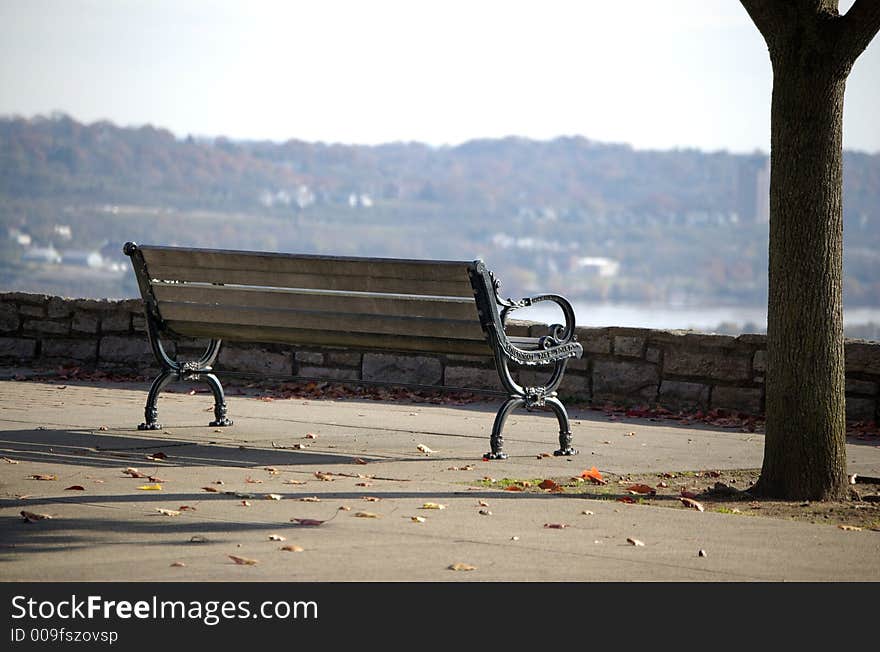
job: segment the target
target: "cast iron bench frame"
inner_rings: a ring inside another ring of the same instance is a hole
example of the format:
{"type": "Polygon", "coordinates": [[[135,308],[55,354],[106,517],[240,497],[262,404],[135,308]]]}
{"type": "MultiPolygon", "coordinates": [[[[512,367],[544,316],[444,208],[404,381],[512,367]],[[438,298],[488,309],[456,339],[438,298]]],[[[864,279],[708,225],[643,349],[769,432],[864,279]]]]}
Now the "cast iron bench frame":
{"type": "Polygon", "coordinates": [[[554,455],[574,455],[569,418],[557,394],[568,360],[583,355],[575,333],[575,317],[571,304],[559,294],[544,294],[515,301],[499,297],[500,283],[482,261],[439,261],[327,256],[139,245],[128,241],[122,251],[130,257],[144,305],[147,337],[161,370],[149,390],[140,430],[159,430],[157,400],[162,389],[173,380],[208,382],[214,397],[214,427],[230,426],[223,388],[213,369],[223,340],[355,348],[408,353],[492,355],[507,398],[496,414],[490,439],[489,459],[504,459],[502,430],[509,414],[516,408],[553,410],[559,424],[559,448],[554,455]],[[506,323],[511,312],[547,300],[561,307],[566,324],[553,324],[542,337],[516,337],[506,334],[506,323]],[[170,357],[162,343],[163,336],[204,338],[210,341],[199,360],[183,361],[170,357]],[[542,386],[520,386],[511,373],[510,364],[526,367],[553,367],[548,381],[542,386]]]}

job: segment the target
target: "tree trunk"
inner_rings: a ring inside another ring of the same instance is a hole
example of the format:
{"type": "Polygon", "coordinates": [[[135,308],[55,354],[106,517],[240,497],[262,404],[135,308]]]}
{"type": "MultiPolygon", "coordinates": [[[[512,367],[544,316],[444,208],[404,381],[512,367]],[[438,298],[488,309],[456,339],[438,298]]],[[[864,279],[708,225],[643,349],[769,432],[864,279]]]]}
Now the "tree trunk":
{"type": "Polygon", "coordinates": [[[844,361],[842,306],[842,121],[846,71],[823,55],[821,46],[809,54],[801,41],[794,50],[771,53],[774,72],[771,117],[770,235],[769,246],[768,361],[766,379],[766,440],[762,473],[753,491],[760,495],[789,499],[830,500],[844,497],[847,492],[845,440],[844,361]]]}

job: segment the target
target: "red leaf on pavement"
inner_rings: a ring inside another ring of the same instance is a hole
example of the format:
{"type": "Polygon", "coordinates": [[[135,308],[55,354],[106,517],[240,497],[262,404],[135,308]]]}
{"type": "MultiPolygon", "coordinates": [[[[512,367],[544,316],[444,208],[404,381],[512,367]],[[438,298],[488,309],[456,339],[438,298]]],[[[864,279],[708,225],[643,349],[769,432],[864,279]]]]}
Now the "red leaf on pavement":
{"type": "Polygon", "coordinates": [[[538,486],[542,489],[551,489],[549,490],[555,489],[559,487],[558,483],[550,479],[544,479],[538,486]]]}
{"type": "Polygon", "coordinates": [[[656,489],[644,484],[633,484],[627,488],[627,491],[633,494],[646,495],[652,496],[656,495],[656,489]]]}
{"type": "Polygon", "coordinates": [[[320,520],[304,518],[290,518],[291,521],[303,526],[319,526],[321,525],[326,521],[320,520]]]}
{"type": "Polygon", "coordinates": [[[619,502],[627,503],[628,504],[632,504],[636,503],[636,500],[629,496],[622,496],[616,499],[619,502]]]}
{"type": "Polygon", "coordinates": [[[85,489],[83,486],[79,485],[73,485],[68,487],[64,490],[71,490],[84,491],[85,489]]]}
{"type": "Polygon", "coordinates": [[[511,484],[513,485],[509,485],[503,490],[508,491],[520,492],[525,490],[524,489],[517,485],[515,485],[511,484]]]}
{"type": "Polygon", "coordinates": [[[680,497],[691,499],[696,499],[697,495],[692,492],[685,490],[681,490],[680,493],[680,497]]]}

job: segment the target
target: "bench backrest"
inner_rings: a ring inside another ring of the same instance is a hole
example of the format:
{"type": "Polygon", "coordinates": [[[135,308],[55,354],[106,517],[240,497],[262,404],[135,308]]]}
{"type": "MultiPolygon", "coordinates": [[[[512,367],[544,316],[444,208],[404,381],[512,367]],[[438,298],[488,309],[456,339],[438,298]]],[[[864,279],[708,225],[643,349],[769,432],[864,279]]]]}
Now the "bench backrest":
{"type": "Polygon", "coordinates": [[[294,344],[486,355],[491,353],[478,316],[470,275],[478,261],[429,261],[288,254],[136,245],[130,242],[125,251],[130,255],[147,309],[161,329],[184,336],[294,344]]]}

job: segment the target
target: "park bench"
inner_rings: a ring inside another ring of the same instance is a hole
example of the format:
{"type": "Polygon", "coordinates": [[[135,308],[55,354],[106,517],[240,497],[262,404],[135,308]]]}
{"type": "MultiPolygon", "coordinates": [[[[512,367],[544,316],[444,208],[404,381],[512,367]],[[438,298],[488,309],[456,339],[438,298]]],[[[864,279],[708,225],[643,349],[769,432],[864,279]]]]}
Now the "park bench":
{"type": "Polygon", "coordinates": [[[502,430],[509,414],[516,408],[553,410],[559,422],[559,455],[574,455],[568,416],[557,394],[568,360],[582,356],[582,346],[576,341],[574,312],[569,302],[559,295],[546,294],[516,301],[499,297],[500,283],[482,261],[441,261],[322,256],[140,245],[129,241],[122,250],[130,257],[144,305],[148,340],[161,370],[149,389],[141,431],[159,429],[157,398],[171,380],[206,381],[214,397],[214,426],[230,426],[223,388],[212,368],[223,340],[434,354],[492,355],[507,397],[496,416],[490,439],[489,459],[504,459],[502,430]],[[550,325],[548,334],[538,337],[513,337],[505,333],[506,320],[512,311],[543,301],[554,302],[563,310],[565,325],[550,325]],[[207,349],[199,360],[180,361],[169,356],[161,340],[170,336],[208,339],[207,349]],[[542,386],[520,386],[512,374],[509,366],[549,367],[549,380],[542,386]]]}

